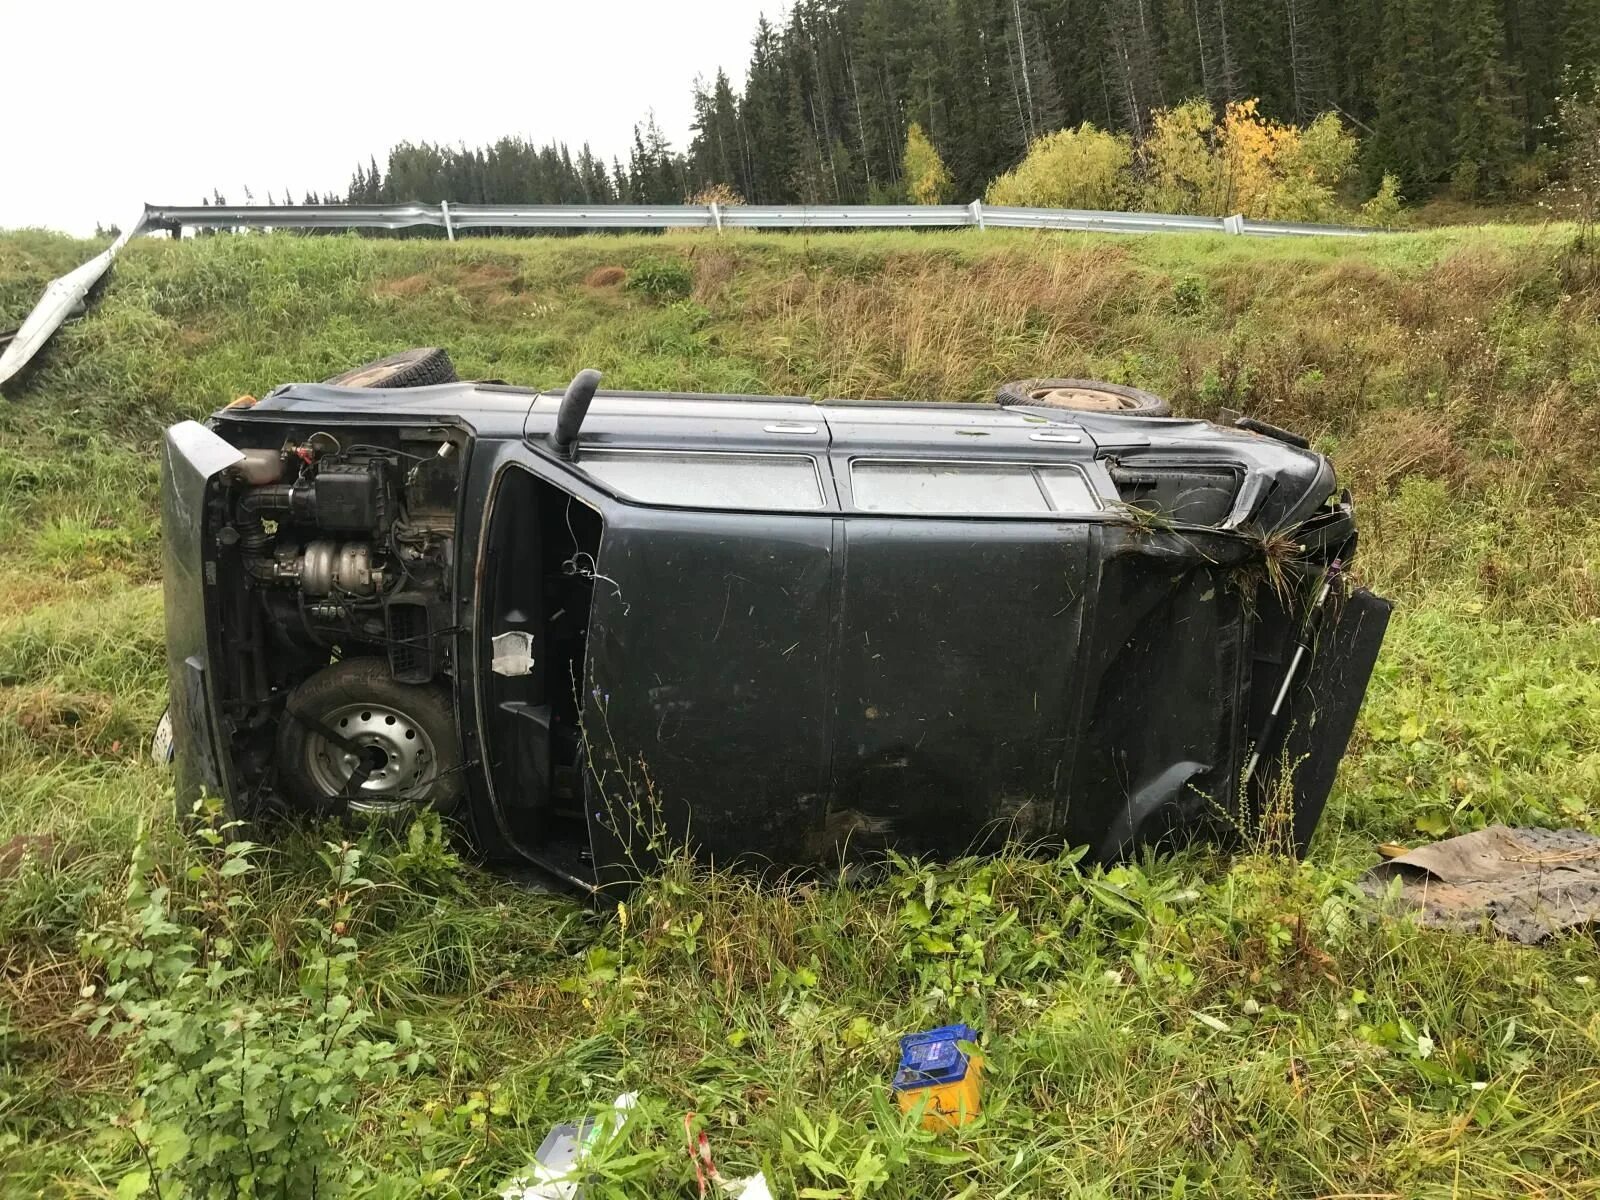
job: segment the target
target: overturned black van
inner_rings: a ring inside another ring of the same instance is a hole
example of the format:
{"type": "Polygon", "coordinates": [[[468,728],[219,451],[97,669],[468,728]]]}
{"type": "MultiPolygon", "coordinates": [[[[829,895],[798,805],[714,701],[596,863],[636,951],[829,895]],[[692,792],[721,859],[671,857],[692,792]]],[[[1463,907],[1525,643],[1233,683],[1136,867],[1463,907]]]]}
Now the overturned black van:
{"type": "Polygon", "coordinates": [[[163,505],[172,734],[180,807],[207,791],[249,819],[288,809],[393,817],[427,806],[454,816],[489,855],[522,859],[588,888],[643,866],[656,834],[718,863],[799,868],[899,851],[948,857],[1015,841],[1089,846],[1101,858],[1168,837],[1236,837],[1240,824],[1280,805],[1286,840],[1303,849],[1322,812],[1382,641],[1390,605],[1349,582],[1356,528],[1329,462],[1292,434],[1243,419],[1227,426],[1171,417],[1155,396],[1106,384],[1051,379],[1004,386],[993,404],[814,401],[798,398],[599,392],[587,371],[562,394],[456,380],[442,352],[405,353],[324,384],[293,384],[166,432],[163,505]]]}

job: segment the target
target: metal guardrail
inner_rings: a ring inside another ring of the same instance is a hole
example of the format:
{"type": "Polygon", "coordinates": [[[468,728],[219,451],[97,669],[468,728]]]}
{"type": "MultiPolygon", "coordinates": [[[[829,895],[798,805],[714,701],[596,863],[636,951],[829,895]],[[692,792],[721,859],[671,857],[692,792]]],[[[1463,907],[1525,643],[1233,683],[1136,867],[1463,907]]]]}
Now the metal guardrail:
{"type": "Polygon", "coordinates": [[[650,229],[683,228],[725,229],[1004,228],[1120,233],[1205,232],[1253,236],[1365,236],[1372,231],[1338,226],[1251,221],[1240,216],[1218,217],[992,206],[975,201],[967,205],[724,206],[720,205],[546,205],[524,206],[407,203],[394,205],[196,206],[146,205],[139,219],[104,252],[52,283],[24,322],[0,348],[0,385],[19,372],[71,314],[80,311],[122,247],[133,237],[148,230],[219,229],[321,229],[438,227],[453,241],[459,229],[650,229]]]}
{"type": "Polygon", "coordinates": [[[384,206],[146,206],[143,219],[145,227],[169,229],[405,228],[423,226],[443,228],[452,239],[457,231],[471,229],[654,229],[677,228],[735,229],[904,228],[1020,228],[1134,233],[1203,232],[1263,236],[1365,236],[1372,231],[1338,226],[1251,221],[1240,216],[1220,217],[992,206],[976,201],[968,205],[838,205],[834,206],[684,205],[558,205],[516,206],[443,203],[384,206]]]}

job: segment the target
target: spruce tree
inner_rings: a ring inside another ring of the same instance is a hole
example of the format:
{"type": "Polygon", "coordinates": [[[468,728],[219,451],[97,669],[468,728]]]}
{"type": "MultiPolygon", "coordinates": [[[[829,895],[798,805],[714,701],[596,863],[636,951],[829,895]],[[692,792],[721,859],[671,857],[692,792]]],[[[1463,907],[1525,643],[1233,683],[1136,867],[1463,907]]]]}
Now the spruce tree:
{"type": "Polygon", "coordinates": [[[1366,149],[1368,172],[1375,178],[1390,172],[1401,181],[1402,191],[1409,196],[1426,195],[1446,178],[1454,162],[1451,144],[1455,130],[1446,109],[1444,79],[1445,28],[1439,9],[1449,7],[1449,0],[1389,0],[1385,8],[1375,90],[1376,115],[1366,149]]]}
{"type": "Polygon", "coordinates": [[[859,201],[905,194],[903,152],[912,123],[940,150],[954,197],[972,198],[1024,157],[1029,138],[1091,120],[1097,127],[1139,135],[1153,110],[1202,96],[1213,104],[1258,96],[1263,117],[1300,123],[1330,109],[1361,133],[1371,182],[1392,171],[1414,201],[1448,184],[1484,192],[1499,187],[1523,154],[1554,143],[1550,118],[1563,87],[1583,85],[1600,74],[1600,0],[794,0],[781,24],[758,19],[740,88],[721,70],[694,85],[691,143],[680,151],[645,121],[615,170],[592,154],[510,138],[480,149],[408,145],[392,156],[386,173],[370,160],[351,177],[346,197],[356,203],[441,197],[527,203],[632,201],[673,204],[713,183],[730,187],[751,203],[859,201]]]}
{"type": "Polygon", "coordinates": [[[1520,147],[1521,139],[1510,92],[1507,69],[1501,57],[1502,29],[1492,0],[1455,0],[1455,44],[1447,65],[1455,127],[1451,143],[1453,184],[1460,198],[1470,200],[1500,192],[1520,147]]]}

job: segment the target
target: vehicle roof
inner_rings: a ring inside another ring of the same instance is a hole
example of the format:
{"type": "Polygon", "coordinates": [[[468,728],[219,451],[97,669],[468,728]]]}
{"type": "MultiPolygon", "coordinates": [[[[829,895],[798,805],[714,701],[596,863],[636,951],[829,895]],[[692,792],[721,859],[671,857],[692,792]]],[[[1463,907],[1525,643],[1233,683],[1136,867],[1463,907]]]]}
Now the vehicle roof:
{"type": "MultiPolygon", "coordinates": [[[[1093,457],[1103,452],[1179,451],[1244,460],[1262,469],[1302,470],[1319,456],[1255,434],[1194,420],[993,404],[844,399],[675,392],[597,391],[582,428],[581,443],[801,451],[807,446],[979,458],[993,456],[1093,457]]],[[[465,424],[479,437],[544,439],[552,432],[562,393],[491,382],[460,382],[426,387],[398,389],[341,388],[323,384],[287,384],[264,397],[249,413],[320,420],[410,419],[465,424]]]]}
{"type": "MultiPolygon", "coordinates": [[[[580,429],[578,456],[602,449],[749,452],[931,460],[1002,461],[1086,466],[1107,457],[1137,466],[1155,459],[1176,465],[1224,465],[1242,470],[1238,505],[1267,529],[1302,520],[1328,499],[1336,483],[1331,465],[1322,455],[1262,434],[1197,420],[1021,406],[881,400],[857,401],[795,397],[659,392],[597,391],[580,429]]],[[[397,389],[340,388],[324,384],[287,384],[248,409],[224,409],[216,415],[226,421],[288,421],[312,423],[423,423],[469,427],[476,437],[548,445],[562,400],[561,393],[490,383],[459,382],[428,387],[397,389]]]]}

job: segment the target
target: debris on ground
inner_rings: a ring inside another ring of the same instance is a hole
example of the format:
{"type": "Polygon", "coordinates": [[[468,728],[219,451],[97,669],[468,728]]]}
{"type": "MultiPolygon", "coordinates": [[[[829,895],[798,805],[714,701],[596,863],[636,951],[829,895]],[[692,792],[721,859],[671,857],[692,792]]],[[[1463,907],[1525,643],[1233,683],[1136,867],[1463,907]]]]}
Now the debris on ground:
{"type": "Polygon", "coordinates": [[[965,1024],[956,1024],[900,1038],[901,1056],[891,1089],[902,1112],[911,1113],[922,1104],[922,1128],[935,1131],[964,1124],[976,1117],[980,1108],[980,1086],[981,1056],[963,1051],[962,1044],[975,1044],[978,1034],[965,1024]]]}
{"type": "Polygon", "coordinates": [[[1363,890],[1376,897],[1387,893],[1393,879],[1401,880],[1398,896],[1402,904],[1418,912],[1423,925],[1469,931],[1481,928],[1486,922],[1503,935],[1526,944],[1538,943],[1555,933],[1600,921],[1600,837],[1577,830],[1552,830],[1496,826],[1409,850],[1371,868],[1362,881],[1363,890]]]}
{"type": "Polygon", "coordinates": [[[551,1129],[535,1153],[535,1161],[505,1184],[499,1192],[500,1200],[581,1200],[585,1164],[595,1145],[620,1130],[629,1112],[637,1103],[637,1093],[629,1092],[617,1096],[610,1112],[600,1117],[591,1116],[575,1124],[559,1124],[551,1129]]]}
{"type": "Polygon", "coordinates": [[[731,1200],[772,1200],[772,1194],[762,1171],[744,1178],[729,1180],[723,1177],[716,1166],[706,1133],[695,1129],[696,1113],[690,1111],[683,1116],[687,1151],[694,1167],[700,1200],[705,1200],[713,1186],[717,1189],[716,1194],[731,1200]]]}

